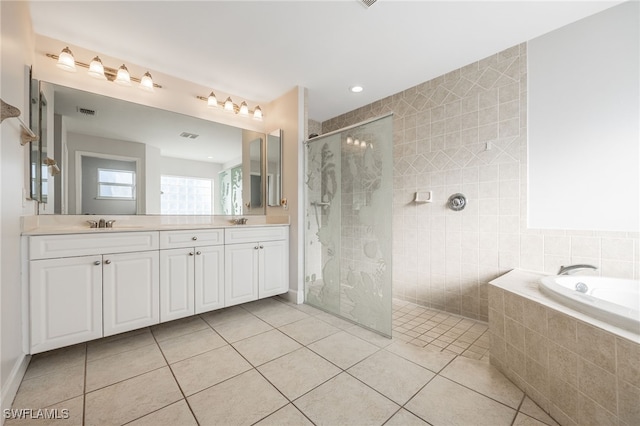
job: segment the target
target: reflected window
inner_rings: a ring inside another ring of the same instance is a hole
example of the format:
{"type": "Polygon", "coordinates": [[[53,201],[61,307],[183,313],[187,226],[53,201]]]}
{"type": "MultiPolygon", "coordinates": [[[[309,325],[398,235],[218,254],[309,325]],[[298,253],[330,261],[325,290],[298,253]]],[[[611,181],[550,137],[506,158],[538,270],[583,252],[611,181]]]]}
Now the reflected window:
{"type": "Polygon", "coordinates": [[[161,175],[161,214],[180,215],[209,215],[213,214],[213,179],[185,177],[161,175]]]}
{"type": "Polygon", "coordinates": [[[135,183],[135,172],[126,170],[119,170],[98,168],[97,171],[98,177],[97,182],[98,186],[97,199],[111,199],[134,200],[136,199],[135,183]]]}

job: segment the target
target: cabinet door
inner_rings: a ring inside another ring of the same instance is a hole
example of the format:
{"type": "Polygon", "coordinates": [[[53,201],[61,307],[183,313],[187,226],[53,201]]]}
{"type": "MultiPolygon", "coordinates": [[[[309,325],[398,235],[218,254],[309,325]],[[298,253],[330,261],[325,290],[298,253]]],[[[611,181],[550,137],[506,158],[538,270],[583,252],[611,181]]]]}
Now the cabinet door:
{"type": "Polygon", "coordinates": [[[141,252],[103,255],[103,318],[104,336],[107,336],[159,323],[159,251],[141,252]]]}
{"type": "Polygon", "coordinates": [[[272,241],[260,243],[260,263],[259,298],[263,298],[285,293],[288,291],[289,283],[288,243],[285,239],[280,241],[272,241]]]}
{"type": "Polygon", "coordinates": [[[59,259],[37,260],[30,262],[31,353],[36,353],[102,337],[102,256],[84,256],[59,259]]]}
{"type": "Polygon", "coordinates": [[[194,268],[195,252],[193,248],[182,249],[160,250],[160,321],[163,322],[194,315],[194,268]]]}
{"type": "Polygon", "coordinates": [[[224,257],[225,251],[224,246],[208,246],[196,248],[195,265],[195,313],[197,314],[224,307],[224,257]]]}
{"type": "Polygon", "coordinates": [[[256,300],[258,296],[258,259],[259,247],[258,243],[246,243],[244,244],[233,244],[225,246],[225,306],[229,306],[251,301],[256,300]]]}

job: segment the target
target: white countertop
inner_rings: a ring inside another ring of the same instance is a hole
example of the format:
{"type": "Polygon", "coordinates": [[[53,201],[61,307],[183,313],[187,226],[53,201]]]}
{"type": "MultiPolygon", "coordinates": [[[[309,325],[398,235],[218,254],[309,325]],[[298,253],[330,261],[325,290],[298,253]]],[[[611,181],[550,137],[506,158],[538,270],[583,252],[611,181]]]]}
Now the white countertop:
{"type": "Polygon", "coordinates": [[[245,216],[248,222],[242,226],[231,223],[235,217],[227,216],[163,216],[159,215],[141,216],[113,216],[59,215],[41,216],[34,216],[24,217],[22,223],[22,236],[50,235],[81,234],[93,234],[127,232],[137,232],[204,229],[220,229],[240,227],[246,228],[272,226],[289,226],[289,216],[245,216]],[[115,219],[114,228],[90,228],[86,220],[98,220],[101,218],[107,220],[115,219]]]}

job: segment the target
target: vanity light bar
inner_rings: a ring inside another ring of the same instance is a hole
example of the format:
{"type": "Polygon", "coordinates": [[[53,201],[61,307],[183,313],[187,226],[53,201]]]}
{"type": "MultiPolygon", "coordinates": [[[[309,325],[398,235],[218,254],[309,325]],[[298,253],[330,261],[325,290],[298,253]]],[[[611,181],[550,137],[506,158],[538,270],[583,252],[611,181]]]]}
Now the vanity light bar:
{"type": "MultiPolygon", "coordinates": [[[[114,82],[116,80],[118,73],[118,69],[111,68],[103,65],[104,74],[108,81],[114,82]]],[[[150,78],[150,74],[147,72],[141,79],[130,75],[130,80],[140,84],[145,79],[145,85],[149,85],[147,77],[150,78]]],[[[91,69],[90,65],[83,62],[78,61],[74,61],[75,65],[87,69],[91,69]]],[[[52,59],[58,61],[60,56],[54,54],[46,53],[46,56],[52,59]]],[[[153,83],[153,88],[162,88],[160,84],[153,83]]]]}
{"type": "Polygon", "coordinates": [[[253,116],[254,119],[258,120],[262,120],[263,114],[260,106],[256,106],[253,110],[249,109],[245,101],[242,102],[240,106],[239,106],[232,101],[229,96],[224,102],[217,101],[217,100],[213,92],[208,97],[200,96],[196,96],[197,99],[207,102],[210,107],[216,106],[221,108],[226,111],[233,112],[240,115],[247,116],[253,116]]]}

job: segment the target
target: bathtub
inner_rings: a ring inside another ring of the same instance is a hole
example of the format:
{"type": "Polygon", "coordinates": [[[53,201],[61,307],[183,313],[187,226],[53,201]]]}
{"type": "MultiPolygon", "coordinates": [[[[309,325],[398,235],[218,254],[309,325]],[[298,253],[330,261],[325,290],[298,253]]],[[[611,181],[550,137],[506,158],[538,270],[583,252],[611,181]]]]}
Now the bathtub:
{"type": "Polygon", "coordinates": [[[595,276],[571,275],[563,275],[559,276],[547,276],[540,279],[540,290],[548,296],[559,302],[585,314],[636,333],[640,333],[640,281],[626,279],[610,278],[595,276]]]}

